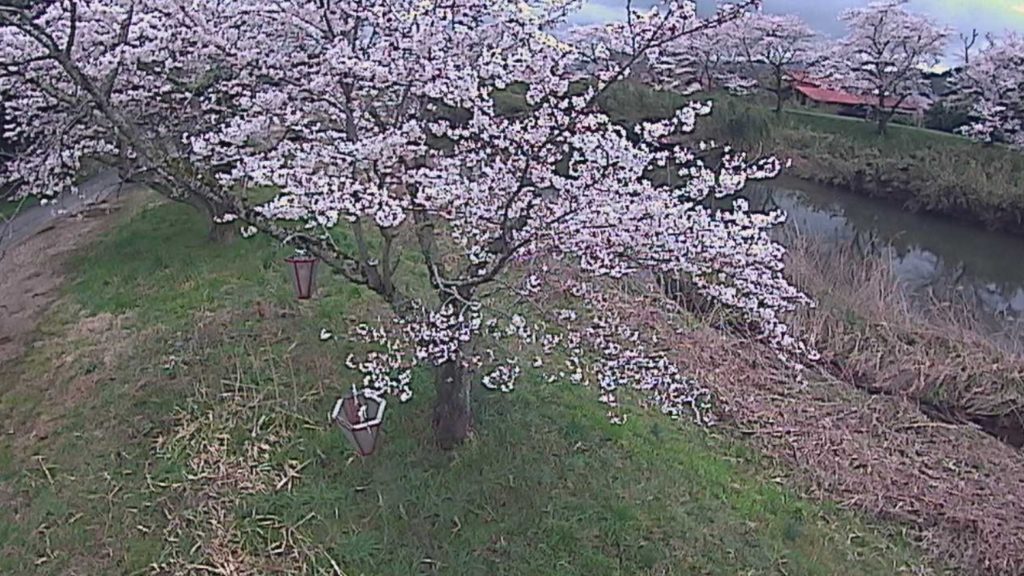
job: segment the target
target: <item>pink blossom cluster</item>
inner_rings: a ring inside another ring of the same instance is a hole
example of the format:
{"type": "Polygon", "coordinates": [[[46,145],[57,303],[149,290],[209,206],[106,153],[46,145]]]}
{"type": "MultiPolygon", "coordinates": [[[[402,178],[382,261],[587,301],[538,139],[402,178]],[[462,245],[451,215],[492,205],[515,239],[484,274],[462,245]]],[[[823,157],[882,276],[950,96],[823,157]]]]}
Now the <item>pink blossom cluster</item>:
{"type": "Polygon", "coordinates": [[[374,347],[358,358],[350,354],[346,360],[346,367],[363,375],[362,387],[398,397],[403,403],[412,397],[411,383],[413,366],[407,361],[405,343],[400,339],[390,337],[387,331],[381,326],[373,326],[362,324],[353,329],[353,336],[359,340],[374,347]]]}
{"type": "Polygon", "coordinates": [[[961,83],[973,101],[972,122],[961,129],[962,134],[987,142],[1001,141],[1024,149],[1024,36],[1016,33],[1010,33],[1004,36],[991,38],[988,46],[966,66],[961,83]]]}
{"type": "Polygon", "coordinates": [[[582,278],[571,279],[566,295],[584,306],[588,313],[578,319],[576,315],[556,314],[559,318],[572,320],[560,322],[567,331],[564,345],[568,356],[565,365],[569,372],[559,372],[557,376],[582,385],[594,384],[600,392],[599,400],[610,407],[609,418],[616,423],[624,423],[624,417],[616,410],[620,405],[619,397],[622,392],[638,393],[643,402],[676,419],[690,413],[698,423],[711,424],[716,419],[710,408],[711,392],[691,378],[684,375],[665,353],[657,335],[643,331],[628,317],[638,311],[618,306],[616,300],[607,290],[582,278]]]}
{"type": "Polygon", "coordinates": [[[478,304],[474,303],[462,306],[449,302],[434,310],[423,310],[421,319],[401,321],[405,331],[405,338],[414,346],[416,359],[437,366],[460,359],[460,353],[479,331],[481,327],[481,317],[478,304]]]}
{"type": "Polygon", "coordinates": [[[22,194],[53,196],[74,188],[85,158],[117,161],[124,177],[153,168],[147,164],[158,151],[174,153],[180,138],[200,127],[218,123],[225,113],[204,91],[219,74],[226,74],[224,51],[230,45],[235,52],[244,48],[244,2],[203,3],[200,8],[185,0],[78,0],[70,2],[30,2],[4,7],[0,17],[0,87],[9,123],[1,127],[6,137],[18,144],[19,153],[0,169],[0,183],[18,182],[22,194]],[[129,138],[146,138],[146,150],[129,144],[129,138]]]}

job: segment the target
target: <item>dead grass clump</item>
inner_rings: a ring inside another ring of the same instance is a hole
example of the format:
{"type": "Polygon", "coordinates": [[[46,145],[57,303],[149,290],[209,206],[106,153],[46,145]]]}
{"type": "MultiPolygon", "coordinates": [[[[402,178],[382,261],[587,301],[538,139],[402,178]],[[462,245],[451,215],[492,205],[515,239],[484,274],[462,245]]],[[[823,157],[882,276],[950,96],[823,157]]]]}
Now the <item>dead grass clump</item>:
{"type": "MultiPolygon", "coordinates": [[[[243,576],[263,574],[306,574],[310,566],[337,567],[335,561],[302,534],[300,526],[314,518],[315,513],[292,525],[271,514],[242,519],[240,513],[246,497],[291,489],[302,477],[302,471],[309,463],[279,457],[282,450],[295,440],[295,432],[310,422],[281,408],[280,396],[283,392],[272,369],[268,382],[257,386],[244,380],[254,372],[267,372],[266,359],[242,346],[229,358],[230,376],[212,384],[201,377],[189,402],[177,412],[172,430],[157,440],[156,450],[158,458],[183,464],[183,472],[177,482],[151,487],[165,503],[168,523],[163,535],[167,545],[160,564],[152,566],[155,572],[178,575],[204,573],[243,576]],[[189,549],[182,542],[195,542],[189,549]]],[[[203,338],[205,330],[199,329],[196,335],[203,338]]]]}
{"type": "Polygon", "coordinates": [[[918,402],[906,396],[871,394],[848,382],[811,370],[801,381],[762,346],[718,331],[699,329],[675,341],[678,362],[695,370],[707,365],[716,366],[713,371],[704,370],[705,384],[716,392],[734,428],[755,438],[768,454],[785,462],[811,494],[909,527],[911,536],[934,558],[956,568],[959,574],[1019,576],[1024,572],[1024,461],[1015,449],[970,425],[949,424],[931,419],[921,412],[918,402]]]}
{"type": "Polygon", "coordinates": [[[965,306],[935,303],[930,306],[915,306],[905,294],[884,255],[862,256],[851,246],[825,246],[796,236],[786,243],[790,246],[787,267],[795,282],[818,301],[817,309],[800,309],[792,320],[793,328],[821,353],[831,374],[873,393],[902,395],[920,402],[931,416],[950,422],[971,422],[1012,445],[1024,447],[1024,355],[984,326],[965,306]]]}

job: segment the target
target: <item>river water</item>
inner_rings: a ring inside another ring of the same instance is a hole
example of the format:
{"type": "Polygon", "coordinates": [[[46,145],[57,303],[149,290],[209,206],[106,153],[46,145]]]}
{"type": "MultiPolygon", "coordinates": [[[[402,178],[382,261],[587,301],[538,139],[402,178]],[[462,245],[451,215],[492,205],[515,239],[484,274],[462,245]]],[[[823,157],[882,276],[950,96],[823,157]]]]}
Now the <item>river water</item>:
{"type": "Polygon", "coordinates": [[[911,291],[920,291],[930,286],[956,284],[959,289],[974,297],[986,311],[1013,323],[1024,322],[1024,251],[1024,238],[997,232],[938,216],[910,213],[891,203],[796,179],[783,177],[772,181],[752,185],[745,192],[753,208],[772,203],[788,213],[787,225],[824,241],[867,244],[869,237],[886,246],[892,255],[894,270],[911,291]]]}

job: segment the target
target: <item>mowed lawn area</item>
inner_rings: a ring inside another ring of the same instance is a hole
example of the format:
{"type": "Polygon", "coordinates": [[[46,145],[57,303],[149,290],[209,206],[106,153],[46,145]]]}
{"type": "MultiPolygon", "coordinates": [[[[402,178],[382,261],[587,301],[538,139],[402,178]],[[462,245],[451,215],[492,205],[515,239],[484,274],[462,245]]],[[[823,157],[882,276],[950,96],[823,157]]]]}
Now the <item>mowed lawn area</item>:
{"type": "Polygon", "coordinates": [[[282,262],[286,252],[259,238],[221,246],[207,244],[203,224],[185,207],[159,204],[129,217],[95,246],[84,247],[70,266],[66,293],[41,326],[34,346],[21,358],[0,367],[0,575],[219,574],[454,575],[531,574],[583,575],[752,574],[809,575],[921,573],[921,559],[895,530],[800,497],[777,468],[760,458],[725,428],[709,431],[635,408],[624,427],[609,424],[593,390],[545,381],[536,373],[509,395],[476,394],[477,435],[463,448],[447,454],[432,447],[429,421],[431,386],[425,372],[412,402],[389,407],[379,453],[364,460],[354,457],[339,431],[327,426],[327,411],[355,378],[343,364],[352,347],[344,340],[320,342],[321,327],[343,336],[347,325],[371,318],[381,310],[369,295],[324,272],[316,301],[294,302],[282,262]]]}

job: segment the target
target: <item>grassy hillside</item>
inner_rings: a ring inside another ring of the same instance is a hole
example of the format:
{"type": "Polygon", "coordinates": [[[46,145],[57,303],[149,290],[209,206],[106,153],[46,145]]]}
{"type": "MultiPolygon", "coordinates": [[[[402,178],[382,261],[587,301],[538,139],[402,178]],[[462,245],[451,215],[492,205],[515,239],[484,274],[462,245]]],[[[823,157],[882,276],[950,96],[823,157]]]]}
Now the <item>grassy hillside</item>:
{"type": "Polygon", "coordinates": [[[780,473],[734,439],[636,410],[622,427],[610,426],[591,391],[532,378],[511,395],[477,394],[478,435],[455,453],[441,453],[430,445],[428,384],[410,404],[392,406],[385,423],[382,450],[371,459],[354,459],[338,431],[326,426],[325,412],[353,378],[342,365],[351,344],[318,342],[319,328],[370,317],[377,309],[371,297],[334,279],[323,278],[321,294],[312,303],[294,303],[280,260],[285,254],[264,240],[241,241],[227,248],[205,243],[202,223],[183,207],[162,205],[140,214],[76,260],[66,296],[47,320],[33,349],[23,358],[0,368],[0,417],[7,432],[0,447],[0,573],[5,574],[422,574],[787,574],[898,574],[920,562],[896,534],[828,506],[804,501],[777,479],[780,473]]]}
{"type": "Polygon", "coordinates": [[[875,134],[870,125],[862,122],[793,111],[774,123],[769,145],[774,151],[795,158],[794,174],[804,177],[853,189],[860,193],[893,199],[912,209],[944,214],[1015,232],[1024,232],[1024,154],[1003,147],[985,146],[950,134],[897,125],[885,137],[875,134]]]}

